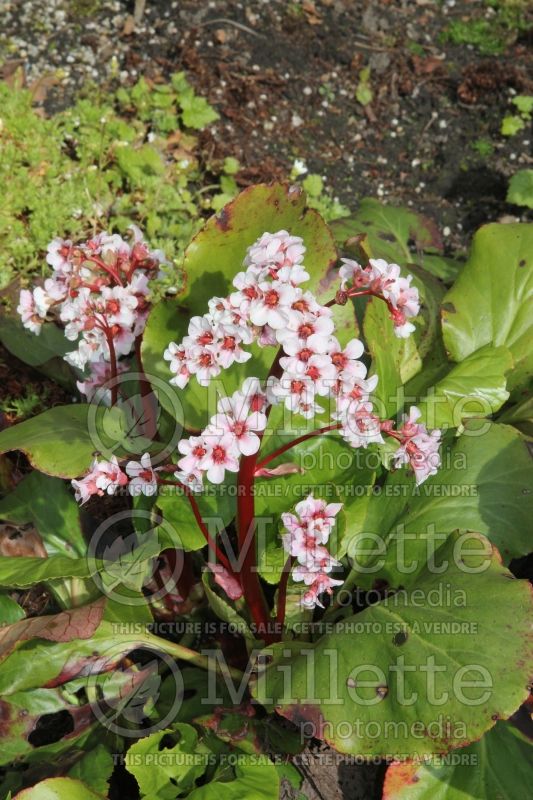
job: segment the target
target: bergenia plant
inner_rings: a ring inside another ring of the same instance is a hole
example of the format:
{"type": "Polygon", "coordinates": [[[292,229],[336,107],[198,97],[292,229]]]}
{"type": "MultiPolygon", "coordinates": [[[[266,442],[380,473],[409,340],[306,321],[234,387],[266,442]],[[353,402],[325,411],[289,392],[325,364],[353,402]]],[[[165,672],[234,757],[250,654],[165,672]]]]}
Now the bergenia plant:
{"type": "MultiPolygon", "coordinates": [[[[26,673],[8,689],[8,710],[20,703],[21,692],[63,690],[53,709],[67,709],[77,719],[70,744],[88,741],[101,724],[120,750],[143,798],[214,798],[231,784],[235,796],[276,799],[286,780],[299,792],[302,774],[280,761],[318,738],[339,753],[394,762],[387,774],[386,797],[399,799],[416,782],[430,792],[442,777],[420,764],[458,747],[473,753],[482,734],[517,750],[528,747],[507,720],[526,698],[531,661],[526,620],[531,601],[529,589],[503,566],[530,551],[522,529],[532,504],[525,486],[532,469],[519,432],[489,419],[525,382],[522,337],[489,330],[480,299],[481,334],[460,293],[476,292],[493,264],[483,230],[455,286],[444,294],[459,269],[437,254],[427,222],[408,211],[384,210],[366,201],[358,215],[338,227],[339,256],[331,231],[296,188],[277,184],[249,188],[207,223],[185,252],[183,292],[151,304],[164,254],[150,249],[136,228],[129,242],[114,234],[101,234],[84,243],[54,240],[46,258],[54,273],[40,286],[22,290],[18,310],[24,326],[40,337],[59,324],[73,347],[63,356],[76,371],[77,388],[87,402],[53,409],[0,434],[1,450],[22,449],[35,469],[17,488],[21,505],[37,487],[59,494],[65,519],[82,518],[89,544],[71,534],[70,560],[53,548],[36,572],[61,608],[34,627],[26,619],[11,624],[5,646],[7,673],[0,665],[0,689],[20,668],[20,654],[34,643],[48,652],[36,675],[26,673]],[[210,754],[187,771],[176,763],[154,778],[157,753],[170,746],[191,757],[210,754]],[[159,682],[153,691],[145,652],[151,652],[159,682]],[[219,765],[221,754],[239,754],[231,768],[219,765]],[[408,250],[418,224],[417,255],[408,250]],[[513,362],[520,374],[508,378],[513,362]]],[[[30,564],[4,566],[4,587],[27,586],[30,564]]],[[[13,742],[10,754],[25,754],[27,732],[13,742]]],[[[523,303],[522,273],[517,273],[515,303],[523,303]]],[[[31,731],[40,713],[28,704],[31,731]]],[[[20,515],[16,498],[4,510],[20,515]]],[[[73,771],[68,780],[79,782],[85,773],[73,771]]]]}

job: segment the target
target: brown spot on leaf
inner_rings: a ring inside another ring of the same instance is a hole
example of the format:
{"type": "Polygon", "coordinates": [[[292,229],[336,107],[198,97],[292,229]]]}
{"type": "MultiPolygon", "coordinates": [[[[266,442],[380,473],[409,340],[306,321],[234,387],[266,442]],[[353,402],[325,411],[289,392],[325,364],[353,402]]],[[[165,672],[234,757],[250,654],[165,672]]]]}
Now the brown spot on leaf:
{"type": "Polygon", "coordinates": [[[383,790],[382,800],[394,800],[405,787],[410,786],[418,782],[419,778],[416,774],[419,768],[416,764],[408,763],[393,763],[388,769],[386,775],[383,790]]]}
{"type": "Polygon", "coordinates": [[[313,737],[324,739],[324,719],[318,705],[306,704],[296,704],[278,709],[280,713],[298,727],[305,725],[307,723],[311,723],[313,730],[313,737]]]}
{"type": "Polygon", "coordinates": [[[216,217],[216,224],[222,231],[226,232],[230,229],[230,225],[231,215],[227,207],[224,207],[219,213],[216,217]]]}
{"type": "Polygon", "coordinates": [[[521,259],[518,264],[518,266],[522,268],[526,266],[526,259],[521,259]]]}
{"type": "Polygon", "coordinates": [[[401,631],[397,632],[394,636],[392,641],[395,646],[400,646],[404,644],[407,640],[408,639],[408,635],[407,631],[401,631]]]}
{"type": "Polygon", "coordinates": [[[448,313],[456,313],[456,309],[452,302],[451,303],[447,302],[442,304],[442,310],[447,312],[448,313]]]}

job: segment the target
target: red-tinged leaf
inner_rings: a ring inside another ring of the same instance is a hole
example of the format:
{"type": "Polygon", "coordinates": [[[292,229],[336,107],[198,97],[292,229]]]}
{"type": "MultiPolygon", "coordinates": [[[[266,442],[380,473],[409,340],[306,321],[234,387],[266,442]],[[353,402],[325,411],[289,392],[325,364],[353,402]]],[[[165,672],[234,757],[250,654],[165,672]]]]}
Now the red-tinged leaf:
{"type": "Polygon", "coordinates": [[[92,604],[71,610],[65,611],[55,615],[49,615],[21,620],[0,630],[0,660],[6,658],[18,642],[39,638],[57,642],[66,642],[76,639],[87,639],[91,637],[98,627],[103,615],[105,604],[105,598],[101,598],[92,604]]]}

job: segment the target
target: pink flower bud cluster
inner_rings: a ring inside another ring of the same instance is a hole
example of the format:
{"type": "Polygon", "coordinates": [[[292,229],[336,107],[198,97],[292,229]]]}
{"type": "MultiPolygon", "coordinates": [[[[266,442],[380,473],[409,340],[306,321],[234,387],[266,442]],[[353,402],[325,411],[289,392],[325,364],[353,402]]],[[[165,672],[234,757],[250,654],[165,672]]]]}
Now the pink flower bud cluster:
{"type": "Polygon", "coordinates": [[[88,474],[84,478],[77,480],[72,480],[71,483],[75,491],[75,498],[82,506],[93,495],[102,496],[106,494],[113,494],[119,489],[128,485],[128,492],[133,496],[143,494],[149,496],[157,493],[157,469],[152,468],[150,455],[146,452],[141,458],[140,462],[130,461],[125,466],[125,472],[121,468],[116,457],[112,456],[109,461],[99,461],[95,459],[88,474]]]}
{"type": "Polygon", "coordinates": [[[341,282],[341,288],[344,292],[349,288],[357,290],[369,290],[369,293],[382,297],[386,300],[394,327],[395,335],[400,338],[407,338],[414,332],[415,326],[408,319],[415,317],[419,314],[420,309],[419,294],[417,289],[411,285],[412,276],[403,277],[400,273],[400,268],[397,264],[389,263],[382,259],[369,259],[368,266],[363,267],[353,260],[343,258],[340,270],[341,282]]]}
{"type": "Polygon", "coordinates": [[[260,445],[260,435],[266,427],[267,418],[263,411],[267,403],[265,395],[261,390],[259,381],[255,378],[247,378],[241,388],[230,397],[224,397],[218,401],[217,412],[200,435],[181,440],[178,444],[178,449],[183,456],[178,462],[179,471],[175,473],[176,477],[193,491],[201,491],[204,473],[212,483],[223,483],[225,471],[238,472],[240,455],[248,456],[258,452],[260,445]]]}
{"type": "Polygon", "coordinates": [[[25,327],[38,335],[45,320],[53,315],[64,325],[66,339],[77,343],[77,348],[65,355],[65,360],[78,369],[89,369],[89,378],[78,383],[79,390],[90,398],[101,384],[111,376],[111,361],[130,354],[136,338],[143,332],[149,308],[148,297],[148,279],[156,276],[165,259],[161,251],[150,251],[139,230],[133,225],[133,240],[131,244],[118,235],[102,233],[79,245],[73,244],[70,240],[54,239],[48,247],[47,260],[53,271],[52,277],[46,279],[43,286],[21,291],[18,312],[25,327]]]}
{"type": "Polygon", "coordinates": [[[296,514],[282,513],[282,520],[287,533],[282,536],[284,550],[298,562],[292,573],[293,579],[298,582],[303,581],[307,588],[301,599],[301,605],[307,608],[324,607],[319,598],[321,594],[326,593],[331,595],[334,587],[341,585],[343,581],[332,578],[330,574],[334,567],[341,566],[340,562],[331,556],[326,546],[336,521],[336,516],[343,507],[343,503],[329,503],[311,496],[295,505],[296,514]]]}
{"type": "Polygon", "coordinates": [[[421,415],[421,411],[413,405],[408,414],[403,416],[403,424],[396,433],[396,437],[400,442],[400,446],[394,455],[394,464],[398,467],[408,463],[413,470],[417,486],[430,476],[436,474],[441,464],[439,449],[441,441],[441,431],[436,429],[429,432],[424,424],[417,422],[421,415]]]}

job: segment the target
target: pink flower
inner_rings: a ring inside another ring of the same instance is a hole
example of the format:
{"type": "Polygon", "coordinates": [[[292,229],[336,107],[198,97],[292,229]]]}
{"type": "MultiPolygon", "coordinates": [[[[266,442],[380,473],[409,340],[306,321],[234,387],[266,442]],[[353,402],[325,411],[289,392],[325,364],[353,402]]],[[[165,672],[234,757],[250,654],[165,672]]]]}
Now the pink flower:
{"type": "Polygon", "coordinates": [[[178,466],[184,473],[189,474],[193,473],[200,469],[200,466],[207,452],[208,446],[203,436],[193,436],[178,442],[178,450],[185,456],[178,461],[178,466]]]}
{"type": "Polygon", "coordinates": [[[365,448],[371,443],[383,443],[383,439],[381,433],[380,420],[373,412],[372,404],[368,402],[362,402],[354,408],[353,405],[346,412],[341,415],[342,421],[341,433],[346,441],[353,447],[361,447],[365,448]]]}
{"type": "Polygon", "coordinates": [[[43,315],[40,314],[32,292],[24,289],[20,293],[19,304],[17,308],[17,312],[21,318],[23,326],[35,334],[39,334],[45,320],[43,315]]]}
{"type": "Polygon", "coordinates": [[[290,307],[295,297],[295,290],[292,286],[277,282],[270,283],[262,282],[259,286],[261,292],[258,298],[253,300],[250,304],[250,321],[255,325],[259,326],[268,325],[275,330],[279,329],[287,325],[291,316],[290,307]]]}
{"type": "Polygon", "coordinates": [[[334,586],[340,585],[344,582],[330,578],[329,573],[335,568],[340,566],[340,562],[333,558],[325,546],[335,524],[336,516],[342,508],[342,503],[328,503],[311,495],[296,505],[295,510],[296,514],[282,513],[282,520],[287,533],[282,536],[283,546],[290,555],[297,558],[298,564],[293,571],[292,576],[295,582],[302,582],[311,588],[303,594],[300,602],[305,607],[312,608],[317,605],[322,606],[318,596],[324,592],[331,594],[334,586]]]}
{"type": "Polygon", "coordinates": [[[251,455],[259,450],[260,444],[260,439],[256,432],[261,432],[265,429],[267,422],[266,415],[258,411],[250,411],[247,397],[240,392],[235,392],[231,398],[221,398],[218,404],[218,413],[212,418],[210,427],[219,435],[229,434],[233,436],[238,451],[245,456],[251,455]]]}
{"type": "Polygon", "coordinates": [[[326,593],[331,596],[333,593],[333,587],[343,585],[343,580],[337,580],[324,573],[319,573],[307,592],[304,593],[300,602],[303,607],[311,609],[317,606],[324,608],[323,604],[320,600],[320,595],[326,593]]]}
{"type": "Polygon", "coordinates": [[[214,575],[215,583],[222,588],[231,600],[239,600],[243,595],[242,587],[236,577],[232,576],[225,567],[220,564],[216,564],[208,562],[207,566],[214,575]]]}
{"type": "Polygon", "coordinates": [[[418,289],[411,286],[412,276],[402,277],[400,273],[400,268],[397,264],[389,263],[382,259],[369,259],[369,265],[364,268],[355,262],[348,259],[342,259],[343,264],[339,271],[342,290],[346,290],[349,283],[356,290],[367,289],[374,294],[382,297],[388,304],[394,326],[395,335],[402,339],[408,337],[416,328],[406,320],[418,315],[420,308],[418,289]]]}
{"type": "Polygon", "coordinates": [[[175,375],[169,382],[181,389],[185,388],[189,381],[191,375],[186,362],[186,351],[184,347],[173,342],[170,342],[163,355],[164,359],[170,362],[169,368],[175,375]]]}
{"type": "Polygon", "coordinates": [[[149,453],[144,453],[140,462],[130,461],[126,464],[125,470],[127,474],[131,479],[128,488],[131,495],[136,496],[143,494],[147,496],[151,496],[157,494],[157,480],[155,472],[151,465],[151,459],[149,453]]]}
{"type": "Polygon", "coordinates": [[[276,273],[280,269],[302,263],[306,249],[301,238],[296,236],[292,236],[284,229],[274,234],[264,233],[248,250],[244,264],[258,269],[271,268],[276,273]]]}
{"type": "Polygon", "coordinates": [[[128,477],[122,472],[114,455],[109,461],[103,461],[99,462],[95,460],[92,465],[91,470],[83,479],[70,481],[75,491],[75,498],[83,504],[93,495],[113,494],[118,487],[125,486],[128,482],[128,477]]]}
{"type": "Polygon", "coordinates": [[[335,524],[335,517],[341,510],[344,504],[340,503],[331,503],[327,504],[324,500],[314,498],[313,495],[309,495],[306,499],[299,502],[295,508],[296,512],[307,526],[309,530],[317,533],[322,532],[326,533],[326,541],[331,531],[335,524]]]}
{"type": "Polygon", "coordinates": [[[73,268],[71,261],[72,247],[72,241],[59,238],[54,238],[47,248],[47,252],[46,261],[53,269],[57,273],[67,274],[71,272],[73,268]]]}
{"type": "Polygon", "coordinates": [[[224,481],[225,471],[235,472],[239,471],[238,451],[235,438],[232,434],[225,434],[219,438],[208,436],[204,437],[207,444],[207,450],[205,455],[199,465],[201,469],[206,471],[208,480],[218,485],[224,481]]]}
{"type": "MultiPolygon", "coordinates": [[[[111,401],[111,389],[102,387],[113,377],[111,365],[108,361],[103,360],[94,362],[89,364],[90,376],[83,381],[77,381],[76,385],[81,394],[85,395],[90,402],[95,396],[106,405],[110,405],[111,401]]],[[[117,362],[117,375],[128,371],[128,366],[122,362],[117,362]]]]}
{"type": "Polygon", "coordinates": [[[203,386],[207,386],[211,378],[220,374],[221,368],[217,362],[216,350],[212,345],[200,346],[196,345],[187,350],[186,366],[190,374],[195,374],[199,384],[203,386]]]}
{"type": "Polygon", "coordinates": [[[202,472],[198,469],[188,473],[181,471],[174,472],[175,478],[192,492],[198,493],[203,491],[203,477],[202,472]]]}
{"type": "Polygon", "coordinates": [[[359,360],[364,351],[364,347],[361,341],[357,339],[353,339],[348,342],[346,346],[342,349],[338,341],[332,336],[328,352],[332,362],[340,378],[344,380],[356,379],[365,377],[367,371],[365,365],[359,360]]]}
{"type": "Polygon", "coordinates": [[[417,407],[411,406],[408,417],[404,415],[403,424],[398,432],[401,444],[394,456],[395,465],[409,464],[414,472],[417,485],[421,484],[430,476],[436,474],[441,463],[439,451],[441,436],[441,431],[436,429],[429,432],[424,424],[416,422],[422,414],[417,407]]]}

